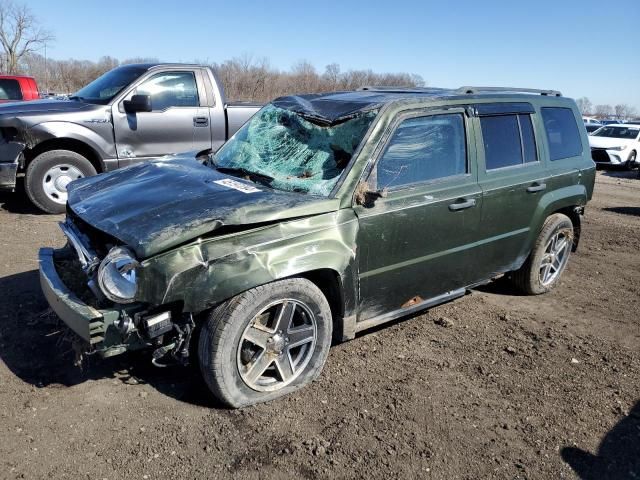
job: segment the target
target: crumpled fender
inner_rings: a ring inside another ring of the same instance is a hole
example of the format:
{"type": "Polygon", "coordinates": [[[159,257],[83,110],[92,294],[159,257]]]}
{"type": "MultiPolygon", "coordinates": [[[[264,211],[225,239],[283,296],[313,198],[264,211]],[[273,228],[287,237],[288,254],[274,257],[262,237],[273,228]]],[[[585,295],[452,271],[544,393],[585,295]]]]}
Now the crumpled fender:
{"type": "Polygon", "coordinates": [[[84,143],[97,152],[101,159],[112,158],[116,158],[116,153],[113,138],[113,130],[111,122],[106,119],[103,121],[94,121],[91,128],[76,123],[64,121],[53,121],[43,122],[35,125],[23,133],[24,139],[29,148],[33,148],[37,145],[49,139],[67,138],[77,140],[84,143]]]}
{"type": "Polygon", "coordinates": [[[145,260],[139,273],[138,300],[156,305],[184,301],[183,311],[197,313],[254,287],[280,279],[322,269],[329,269],[338,274],[344,287],[345,315],[354,309],[356,285],[356,240],[358,221],[352,210],[339,211],[301,219],[285,221],[272,225],[192,243],[145,260]]]}

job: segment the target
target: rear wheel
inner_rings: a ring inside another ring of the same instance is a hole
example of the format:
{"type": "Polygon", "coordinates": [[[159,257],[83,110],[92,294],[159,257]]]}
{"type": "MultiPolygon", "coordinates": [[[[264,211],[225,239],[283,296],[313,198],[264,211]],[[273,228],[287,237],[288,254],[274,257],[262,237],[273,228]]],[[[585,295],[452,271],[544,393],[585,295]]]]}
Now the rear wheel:
{"type": "Polygon", "coordinates": [[[332,324],[330,307],[322,292],[311,282],[305,279],[296,278],[279,281],[252,289],[237,296],[214,309],[202,326],[198,351],[201,372],[209,388],[220,401],[232,407],[241,407],[271,400],[280,397],[306,385],[318,377],[326,360],[331,342],[332,324]]]}
{"type": "Polygon", "coordinates": [[[572,222],[565,214],[553,214],[547,218],[528,258],[520,269],[512,273],[511,278],[519,289],[528,294],[541,294],[547,292],[556,286],[568,262],[572,250],[574,233],[572,222]]]}
{"type": "Polygon", "coordinates": [[[29,198],[36,207],[48,213],[64,213],[67,199],[67,185],[72,181],[87,176],[95,175],[97,173],[91,162],[81,155],[75,152],[66,150],[50,150],[39,155],[28,165],[25,181],[25,188],[29,198]]]}

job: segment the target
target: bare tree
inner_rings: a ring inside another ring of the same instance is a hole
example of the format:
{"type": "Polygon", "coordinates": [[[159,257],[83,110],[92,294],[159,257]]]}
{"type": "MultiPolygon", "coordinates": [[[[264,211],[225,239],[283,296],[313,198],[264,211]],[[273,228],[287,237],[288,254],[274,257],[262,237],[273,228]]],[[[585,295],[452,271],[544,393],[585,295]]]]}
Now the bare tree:
{"type": "Polygon", "coordinates": [[[635,108],[632,107],[627,104],[617,104],[614,108],[616,117],[619,119],[625,120],[629,117],[633,116],[635,113],[635,108]]]}
{"type": "Polygon", "coordinates": [[[340,76],[340,68],[339,64],[335,63],[331,63],[325,67],[325,72],[322,77],[328,82],[332,89],[337,89],[339,84],[340,76]]]}
{"type": "Polygon", "coordinates": [[[577,105],[582,115],[588,115],[588,114],[592,113],[592,104],[588,97],[581,97],[576,100],[577,105]]]}
{"type": "Polygon", "coordinates": [[[610,105],[606,104],[602,104],[600,105],[596,105],[595,108],[595,116],[596,116],[600,118],[604,118],[609,116],[613,114],[613,109],[610,105]]]}
{"type": "Polygon", "coordinates": [[[54,38],[50,32],[40,27],[39,23],[37,19],[26,5],[18,4],[5,0],[0,3],[0,43],[4,51],[6,59],[6,69],[8,73],[18,73],[20,61],[27,55],[36,51],[43,47],[47,42],[51,42],[54,38]]]}

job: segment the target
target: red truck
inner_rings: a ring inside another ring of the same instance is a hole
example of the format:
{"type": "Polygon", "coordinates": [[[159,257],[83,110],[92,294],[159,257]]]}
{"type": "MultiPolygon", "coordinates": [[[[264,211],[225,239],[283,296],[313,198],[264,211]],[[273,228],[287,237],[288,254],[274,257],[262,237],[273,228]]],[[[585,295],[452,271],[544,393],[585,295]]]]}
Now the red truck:
{"type": "Polygon", "coordinates": [[[40,99],[37,85],[33,77],[25,76],[20,76],[0,75],[0,103],[16,101],[23,101],[40,99]]]}

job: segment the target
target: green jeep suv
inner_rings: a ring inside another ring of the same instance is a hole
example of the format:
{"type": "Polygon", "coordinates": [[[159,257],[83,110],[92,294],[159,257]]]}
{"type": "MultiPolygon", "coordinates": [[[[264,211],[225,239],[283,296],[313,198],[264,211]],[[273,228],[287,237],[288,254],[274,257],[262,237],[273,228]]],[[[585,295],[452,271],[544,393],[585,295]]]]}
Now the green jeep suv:
{"type": "Polygon", "coordinates": [[[86,352],[105,357],[147,347],[156,365],[197,363],[211,392],[226,405],[240,407],[273,399],[306,385],[319,376],[332,342],[353,339],[357,332],[464,295],[467,290],[506,273],[527,294],[541,294],[556,286],[580,237],[581,214],[593,194],[595,169],[577,104],[557,92],[525,89],[464,87],[459,89],[413,89],[367,88],[357,91],[282,97],[265,106],[216,153],[203,160],[181,156],[159,159],[70,184],[66,221],[60,224],[69,242],[62,250],[40,250],[40,274],[43,291],[54,312],[79,336],[86,352]]]}

